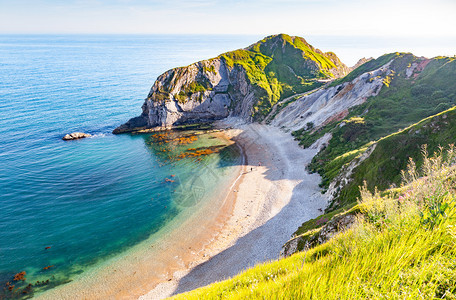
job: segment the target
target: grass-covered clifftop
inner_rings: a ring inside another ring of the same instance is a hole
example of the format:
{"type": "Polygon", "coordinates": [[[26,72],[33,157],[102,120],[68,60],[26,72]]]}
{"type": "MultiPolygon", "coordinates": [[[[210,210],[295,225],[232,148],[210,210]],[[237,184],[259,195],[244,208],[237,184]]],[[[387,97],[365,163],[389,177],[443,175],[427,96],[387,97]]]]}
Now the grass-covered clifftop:
{"type": "MultiPolygon", "coordinates": [[[[348,74],[349,70],[333,52],[325,53],[307,43],[304,38],[280,34],[269,36],[246,48],[224,53],[215,58],[204,61],[198,63],[199,72],[194,81],[187,83],[183,89],[176,93],[174,97],[180,102],[185,103],[192,94],[210,91],[214,88],[208,78],[217,72],[213,65],[214,60],[222,60],[227,68],[229,73],[236,69],[235,73],[244,71],[247,81],[251,86],[255,97],[255,101],[250,114],[254,120],[260,121],[266,116],[277,101],[297,93],[301,93],[315,88],[324,84],[318,80],[335,79],[348,74]]],[[[175,89],[173,85],[180,78],[188,75],[187,67],[171,69],[173,76],[168,76],[158,91],[151,96],[156,101],[162,101],[169,98],[175,89]]],[[[236,84],[232,83],[227,90],[233,101],[240,101],[234,97],[236,84]]]]}
{"type": "Polygon", "coordinates": [[[334,79],[348,74],[349,70],[333,52],[324,53],[306,42],[304,38],[280,34],[267,37],[245,49],[228,52],[219,56],[223,59],[228,67],[242,66],[250,82],[255,88],[256,104],[253,109],[253,115],[256,120],[261,120],[267,115],[274,104],[279,100],[295,94],[308,91],[322,85],[318,80],[325,79],[334,79]]]}
{"type": "MultiPolygon", "coordinates": [[[[182,295],[178,295],[173,299],[434,299],[439,298],[454,299],[456,295],[456,164],[454,147],[450,147],[449,151],[431,158],[427,157],[423,158],[423,167],[419,170],[411,163],[404,175],[404,181],[400,187],[381,194],[362,189],[362,197],[356,208],[356,217],[350,228],[332,238],[327,242],[284,259],[260,265],[246,271],[231,279],[210,285],[182,295]]],[[[315,221],[309,228],[318,229],[315,221]]]]}

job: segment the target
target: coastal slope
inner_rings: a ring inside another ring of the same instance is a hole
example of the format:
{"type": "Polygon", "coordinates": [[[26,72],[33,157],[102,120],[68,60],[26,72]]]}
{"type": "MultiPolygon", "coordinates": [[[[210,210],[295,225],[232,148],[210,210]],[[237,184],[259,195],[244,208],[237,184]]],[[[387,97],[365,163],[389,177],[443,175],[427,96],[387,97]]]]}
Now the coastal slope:
{"type": "MultiPolygon", "coordinates": [[[[452,57],[437,57],[433,58],[417,57],[410,53],[393,53],[386,54],[359,67],[344,78],[336,80],[320,94],[316,94],[300,98],[283,109],[271,123],[290,130],[303,147],[309,147],[318,140],[326,145],[313,159],[309,169],[320,174],[323,179],[321,187],[328,189],[332,199],[338,203],[353,203],[359,195],[358,186],[366,179],[370,188],[377,186],[383,189],[388,188],[390,184],[398,184],[400,180],[400,170],[404,168],[409,156],[419,160],[419,151],[421,144],[429,143],[439,134],[439,130],[428,132],[422,130],[411,139],[402,139],[409,142],[393,144],[390,158],[394,162],[395,170],[374,167],[375,172],[358,173],[356,184],[351,186],[349,193],[340,193],[360,163],[369,157],[370,153],[378,153],[379,149],[374,151],[378,141],[424,119],[453,107],[456,103],[456,88],[453,83],[456,78],[456,60],[452,57]],[[340,93],[333,93],[335,88],[340,93]]],[[[441,147],[456,142],[453,137],[441,141],[441,147]]],[[[340,208],[339,204],[333,203],[328,210],[340,208]]],[[[452,117],[445,121],[450,124],[452,117]]],[[[434,142],[433,151],[438,144],[434,142]]]]}
{"type": "MultiPolygon", "coordinates": [[[[406,169],[406,177],[401,188],[387,191],[381,194],[363,189],[360,203],[350,211],[341,213],[335,217],[339,222],[327,223],[333,227],[339,223],[346,228],[345,232],[328,234],[329,226],[309,232],[307,238],[310,245],[321,239],[324,243],[311,248],[305,246],[304,251],[283,259],[260,265],[245,271],[234,277],[175,297],[173,299],[381,299],[452,299],[456,296],[455,243],[456,185],[455,150],[453,146],[450,150],[434,157],[423,159],[428,167],[421,173],[411,165],[406,169]],[[345,226],[343,220],[352,219],[351,226],[345,226]]],[[[325,219],[313,221],[317,225],[325,219]]]]}

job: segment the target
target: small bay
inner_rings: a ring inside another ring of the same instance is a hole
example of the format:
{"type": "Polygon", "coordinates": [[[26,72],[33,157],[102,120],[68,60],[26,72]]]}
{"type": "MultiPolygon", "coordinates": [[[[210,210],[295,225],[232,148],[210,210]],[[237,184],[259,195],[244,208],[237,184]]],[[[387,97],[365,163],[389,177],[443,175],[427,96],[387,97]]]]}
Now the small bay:
{"type": "Polygon", "coordinates": [[[166,142],[157,140],[152,134],[130,135],[112,135],[111,131],[129,118],[140,113],[140,107],[156,77],[169,68],[190,63],[249,43],[254,38],[245,36],[209,36],[25,36],[0,36],[0,134],[1,138],[0,169],[0,283],[11,281],[16,273],[26,271],[26,281],[16,281],[19,295],[29,282],[34,285],[31,293],[36,293],[73,280],[77,276],[84,276],[85,271],[145,241],[150,243],[155,234],[170,224],[180,226],[179,218],[186,218],[209,200],[212,193],[232,177],[241,158],[236,148],[210,133],[198,131],[182,131],[169,133],[166,142]],[[75,141],[61,141],[62,136],[73,131],[89,132],[93,137],[75,141]],[[204,150],[208,150],[203,156],[195,152],[204,150]]]}

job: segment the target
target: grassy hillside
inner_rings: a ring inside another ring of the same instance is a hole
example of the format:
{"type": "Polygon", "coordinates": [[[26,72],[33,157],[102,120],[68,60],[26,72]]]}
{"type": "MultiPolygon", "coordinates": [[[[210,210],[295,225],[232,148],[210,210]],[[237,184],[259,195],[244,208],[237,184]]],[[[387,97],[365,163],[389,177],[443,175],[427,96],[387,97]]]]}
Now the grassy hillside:
{"type": "Polygon", "coordinates": [[[348,69],[337,57],[334,53],[324,53],[310,45],[302,38],[289,36],[285,34],[281,34],[267,37],[245,49],[228,52],[219,56],[225,61],[228,67],[240,66],[244,69],[250,82],[254,86],[257,103],[254,107],[253,116],[256,120],[261,120],[267,115],[274,104],[278,101],[294,94],[308,91],[322,85],[316,80],[340,77],[348,73],[348,69]]]}
{"type": "Polygon", "coordinates": [[[336,86],[343,83],[352,81],[363,73],[373,71],[379,68],[397,57],[404,56],[404,53],[395,52],[397,53],[392,53],[383,55],[376,59],[371,60],[363,64],[351,72],[346,76],[338,79],[332,82],[330,86],[336,86]]]}
{"type": "Polygon", "coordinates": [[[371,194],[364,187],[361,200],[357,207],[359,212],[357,219],[351,228],[333,238],[328,242],[281,260],[256,266],[231,279],[174,297],[174,299],[380,299],[430,299],[439,298],[454,299],[456,294],[456,182],[455,151],[454,147],[444,155],[446,161],[440,156],[424,159],[422,172],[418,172],[412,163],[408,169],[402,186],[386,193],[382,196],[378,193],[371,194]]]}
{"type": "MultiPolygon", "coordinates": [[[[426,119],[403,130],[383,138],[378,141],[375,149],[370,156],[357,167],[355,169],[352,176],[352,181],[341,190],[338,198],[331,208],[341,207],[356,200],[359,195],[359,191],[358,187],[365,181],[371,191],[375,186],[382,190],[389,188],[393,184],[399,185],[401,178],[401,171],[405,168],[409,158],[413,158],[419,167],[422,163],[422,146],[427,144],[427,151],[432,152],[437,151],[441,145],[456,144],[456,107],[455,107],[426,119]]],[[[337,157],[334,161],[338,161],[337,157]]]]}
{"type": "MultiPolygon", "coordinates": [[[[314,158],[310,166],[311,170],[320,173],[323,178],[322,186],[327,187],[336,176],[342,166],[358,155],[370,143],[404,128],[425,118],[453,107],[456,103],[456,85],[452,84],[456,78],[456,58],[440,57],[426,61],[406,53],[395,53],[380,57],[361,66],[352,72],[358,73],[375,68],[394,57],[391,65],[392,73],[385,79],[385,85],[377,96],[370,98],[363,104],[352,108],[346,118],[339,122],[333,122],[313,132],[304,130],[299,130],[293,133],[303,146],[309,146],[325,133],[331,132],[333,136],[327,147],[314,158]],[[413,64],[421,64],[425,68],[409,77],[406,75],[407,69],[413,64]]],[[[380,186],[384,187],[384,183],[378,182],[380,186]]],[[[346,77],[355,76],[351,74],[346,77]]]]}

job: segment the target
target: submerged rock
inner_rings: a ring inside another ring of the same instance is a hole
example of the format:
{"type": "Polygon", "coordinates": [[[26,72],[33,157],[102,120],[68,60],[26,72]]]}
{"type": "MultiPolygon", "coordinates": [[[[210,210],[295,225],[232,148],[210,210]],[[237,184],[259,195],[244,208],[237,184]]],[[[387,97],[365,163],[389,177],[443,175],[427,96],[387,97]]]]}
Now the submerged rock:
{"type": "Polygon", "coordinates": [[[93,135],[89,134],[80,132],[73,132],[75,133],[67,134],[61,139],[66,140],[72,140],[84,138],[90,137],[93,135]]]}

